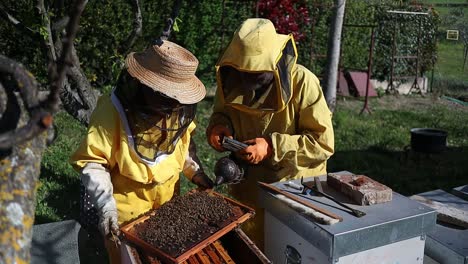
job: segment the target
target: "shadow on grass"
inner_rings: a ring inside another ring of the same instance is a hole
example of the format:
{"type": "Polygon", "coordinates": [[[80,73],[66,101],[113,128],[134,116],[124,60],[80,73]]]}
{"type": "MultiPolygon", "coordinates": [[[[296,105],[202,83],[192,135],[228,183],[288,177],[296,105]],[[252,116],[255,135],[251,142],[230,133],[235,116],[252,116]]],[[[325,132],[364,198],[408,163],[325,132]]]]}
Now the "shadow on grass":
{"type": "Polygon", "coordinates": [[[78,178],[57,175],[51,170],[41,166],[41,171],[40,178],[42,182],[47,182],[47,186],[41,186],[43,189],[42,193],[37,202],[35,220],[35,224],[39,224],[72,219],[78,220],[79,214],[80,183],[78,178]],[[40,207],[49,208],[53,208],[53,213],[47,212],[41,212],[40,207]]]}
{"type": "Polygon", "coordinates": [[[391,152],[377,148],[372,147],[364,150],[346,151],[339,151],[332,156],[328,163],[328,172],[334,172],[346,170],[356,174],[364,174],[388,186],[397,192],[406,196],[439,189],[451,192],[452,188],[467,184],[468,182],[468,147],[448,148],[445,152],[434,154],[420,153],[410,150],[397,151],[391,152]]]}

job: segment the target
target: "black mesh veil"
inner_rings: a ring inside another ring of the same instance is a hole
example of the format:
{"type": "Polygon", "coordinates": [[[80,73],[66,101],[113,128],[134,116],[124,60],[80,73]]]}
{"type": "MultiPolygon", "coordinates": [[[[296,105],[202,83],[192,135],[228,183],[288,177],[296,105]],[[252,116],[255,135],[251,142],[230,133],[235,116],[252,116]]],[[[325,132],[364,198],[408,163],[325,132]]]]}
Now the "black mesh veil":
{"type": "Polygon", "coordinates": [[[296,54],[294,48],[292,40],[289,40],[285,47],[282,51],[282,55],[277,64],[277,68],[279,72],[280,79],[281,85],[281,91],[282,97],[284,102],[288,102],[292,94],[291,79],[291,75],[292,67],[294,66],[296,54]]]}
{"type": "Polygon", "coordinates": [[[144,85],[124,71],[120,77],[114,93],[121,104],[126,117],[126,122],[130,131],[133,142],[133,147],[136,153],[142,158],[149,161],[155,161],[157,157],[166,154],[170,154],[174,151],[178,141],[185,132],[195,116],[196,108],[196,104],[181,104],[176,100],[168,97],[161,93],[155,91],[151,88],[144,85]]]}

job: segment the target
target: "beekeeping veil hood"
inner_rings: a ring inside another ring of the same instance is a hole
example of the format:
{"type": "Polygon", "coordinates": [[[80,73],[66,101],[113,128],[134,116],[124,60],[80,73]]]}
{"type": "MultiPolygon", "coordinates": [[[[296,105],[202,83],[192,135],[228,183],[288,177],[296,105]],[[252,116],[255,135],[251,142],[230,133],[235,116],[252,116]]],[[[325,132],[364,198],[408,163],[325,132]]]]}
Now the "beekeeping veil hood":
{"type": "Polygon", "coordinates": [[[225,105],[231,106],[239,110],[249,112],[278,112],[284,109],[291,98],[292,94],[292,71],[296,63],[297,57],[297,52],[294,40],[292,34],[286,35],[276,33],[273,23],[267,19],[261,19],[255,18],[244,21],[234,34],[231,42],[218,62],[216,66],[216,71],[218,88],[218,92],[224,100],[225,105]],[[242,88],[238,81],[232,81],[236,78],[230,78],[228,69],[231,67],[241,72],[257,73],[270,72],[274,74],[274,80],[271,86],[264,93],[261,97],[251,100],[254,92],[242,88]]]}
{"type": "Polygon", "coordinates": [[[196,57],[187,50],[176,44],[166,40],[159,45],[153,45],[142,52],[130,53],[125,60],[126,68],[122,73],[117,85],[112,94],[112,101],[118,111],[125,128],[129,143],[141,159],[150,164],[158,161],[157,159],[171,154],[174,150],[178,141],[183,135],[195,117],[196,103],[203,99],[206,93],[205,87],[195,75],[198,64],[196,57]]]}

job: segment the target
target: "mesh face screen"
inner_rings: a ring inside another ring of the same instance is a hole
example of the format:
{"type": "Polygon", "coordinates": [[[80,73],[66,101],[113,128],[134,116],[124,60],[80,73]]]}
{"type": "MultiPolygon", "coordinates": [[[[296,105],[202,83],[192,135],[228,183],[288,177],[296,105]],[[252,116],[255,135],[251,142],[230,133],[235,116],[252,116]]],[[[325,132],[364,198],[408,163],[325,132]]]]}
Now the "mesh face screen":
{"type": "Polygon", "coordinates": [[[123,107],[132,136],[134,145],[133,148],[140,157],[146,160],[153,161],[159,156],[165,154],[170,154],[174,151],[178,141],[195,117],[196,109],[196,104],[189,105],[181,104],[176,100],[168,97],[144,85],[126,73],[120,79],[114,92],[123,107]]]}

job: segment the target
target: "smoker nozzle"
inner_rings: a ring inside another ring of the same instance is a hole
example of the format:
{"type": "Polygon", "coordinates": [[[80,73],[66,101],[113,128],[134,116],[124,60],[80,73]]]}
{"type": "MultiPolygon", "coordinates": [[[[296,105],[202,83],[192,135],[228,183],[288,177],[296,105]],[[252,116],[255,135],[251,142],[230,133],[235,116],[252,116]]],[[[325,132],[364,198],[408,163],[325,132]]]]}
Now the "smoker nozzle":
{"type": "Polygon", "coordinates": [[[223,176],[218,175],[218,177],[217,175],[214,183],[215,186],[222,185],[220,184],[224,183],[225,180],[223,176]]]}

